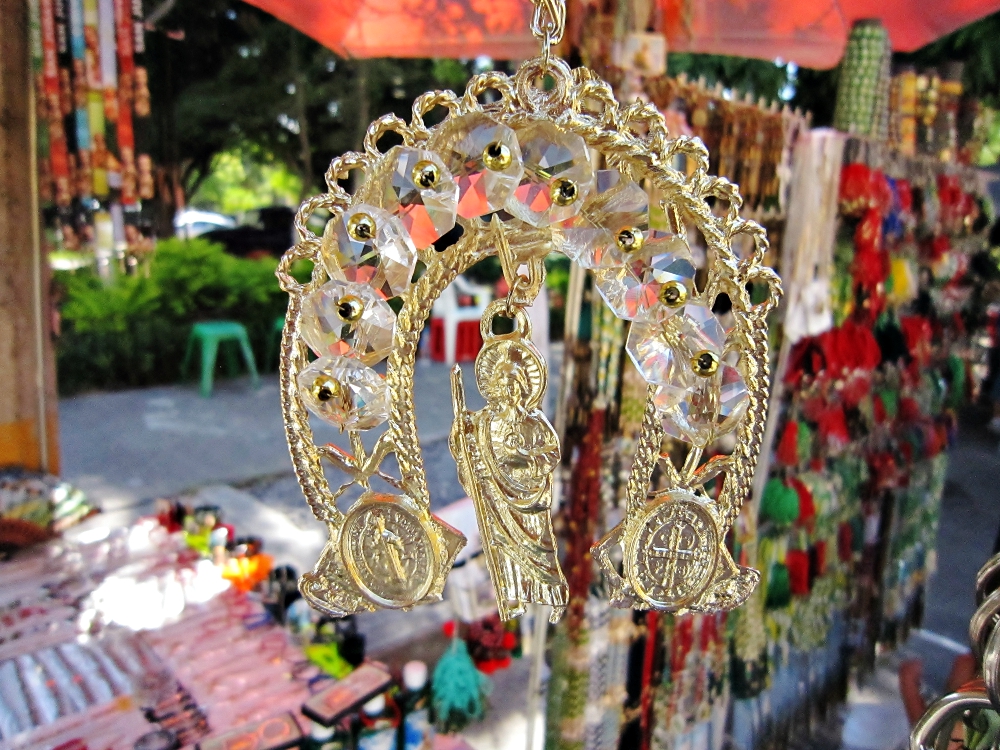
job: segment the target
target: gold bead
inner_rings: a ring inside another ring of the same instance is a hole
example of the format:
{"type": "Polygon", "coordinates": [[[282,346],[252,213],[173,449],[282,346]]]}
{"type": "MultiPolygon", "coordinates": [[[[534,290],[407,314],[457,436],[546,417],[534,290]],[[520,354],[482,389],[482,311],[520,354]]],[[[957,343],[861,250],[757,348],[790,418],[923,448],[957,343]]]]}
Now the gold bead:
{"type": "Polygon", "coordinates": [[[720,364],[719,357],[713,352],[706,350],[702,350],[694,355],[691,359],[691,365],[694,373],[702,377],[709,377],[717,372],[720,364]]]}
{"type": "Polygon", "coordinates": [[[430,189],[435,187],[439,182],[441,177],[439,168],[434,162],[427,160],[421,160],[414,167],[411,174],[412,179],[415,184],[422,189],[430,189]]]}
{"type": "Polygon", "coordinates": [[[374,239],[376,232],[376,224],[374,219],[369,215],[363,212],[359,212],[352,215],[347,222],[347,231],[350,237],[356,241],[365,242],[374,239]]]}
{"type": "Polygon", "coordinates": [[[622,251],[627,253],[636,252],[642,249],[644,245],[645,239],[642,231],[635,227],[624,227],[616,234],[616,242],[618,246],[622,251]]]}
{"type": "Polygon", "coordinates": [[[498,141],[495,141],[488,144],[484,149],[482,156],[483,163],[490,171],[501,171],[506,169],[512,164],[512,155],[510,149],[504,144],[498,141]]]}
{"type": "Polygon", "coordinates": [[[662,284],[657,299],[668,308],[676,308],[680,307],[686,303],[688,296],[687,286],[680,282],[673,279],[662,284]]]}
{"type": "Polygon", "coordinates": [[[338,302],[337,312],[339,316],[344,322],[352,324],[360,320],[364,312],[364,305],[361,299],[353,295],[346,295],[338,302]]]}
{"type": "Polygon", "coordinates": [[[573,203],[578,197],[578,189],[576,183],[569,179],[561,178],[552,182],[550,189],[550,194],[553,202],[560,206],[567,206],[573,203]]]}
{"type": "Polygon", "coordinates": [[[318,401],[325,403],[334,399],[341,398],[344,394],[344,389],[340,382],[334,378],[324,375],[320,375],[314,382],[312,388],[312,393],[318,401]]]}

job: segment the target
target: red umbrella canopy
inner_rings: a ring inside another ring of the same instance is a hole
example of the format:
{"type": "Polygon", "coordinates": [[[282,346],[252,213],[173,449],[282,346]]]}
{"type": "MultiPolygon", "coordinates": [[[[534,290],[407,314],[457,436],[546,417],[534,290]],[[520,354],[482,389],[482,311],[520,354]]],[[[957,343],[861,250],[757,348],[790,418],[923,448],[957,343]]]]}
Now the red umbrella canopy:
{"type": "Polygon", "coordinates": [[[343,57],[468,58],[485,55],[498,59],[523,59],[538,53],[539,43],[532,37],[529,27],[533,6],[531,0],[247,0],[251,4],[271,14],[319,42],[343,57]]]}
{"type": "MultiPolygon", "coordinates": [[[[807,67],[830,68],[841,59],[852,22],[865,18],[880,18],[888,30],[895,51],[912,51],[1000,8],[1000,0],[657,0],[660,18],[672,51],[715,53],[767,59],[783,58],[807,67]]],[[[538,43],[529,33],[532,0],[248,0],[345,57],[436,57],[469,58],[484,54],[498,59],[522,59],[538,53],[538,43]]],[[[573,4],[571,10],[576,11],[587,3],[573,4]]]]}
{"type": "Polygon", "coordinates": [[[894,51],[913,51],[1000,8],[1000,0],[661,0],[665,11],[665,23],[671,51],[723,54],[768,59],[782,58],[805,67],[828,68],[837,64],[843,55],[848,34],[854,21],[862,19],[880,19],[887,29],[894,51]]]}

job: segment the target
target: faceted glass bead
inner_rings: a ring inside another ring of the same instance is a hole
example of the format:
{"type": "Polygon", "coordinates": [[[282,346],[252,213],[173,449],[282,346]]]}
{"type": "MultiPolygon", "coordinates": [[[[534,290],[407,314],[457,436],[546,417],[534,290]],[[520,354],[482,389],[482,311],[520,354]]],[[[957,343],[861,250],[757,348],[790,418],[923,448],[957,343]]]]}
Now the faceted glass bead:
{"type": "Polygon", "coordinates": [[[594,188],[595,178],[586,144],[579,135],[563,131],[551,122],[541,121],[530,124],[517,132],[524,170],[517,187],[507,203],[507,210],[516,217],[536,227],[544,227],[567,219],[579,213],[586,199],[594,188]]]}
{"type": "Polygon", "coordinates": [[[628,320],[663,322],[677,313],[694,290],[695,270],[686,243],[675,235],[662,234],[654,237],[643,249],[638,257],[615,268],[595,270],[595,283],[600,294],[618,317],[628,320]]]}
{"type": "Polygon", "coordinates": [[[338,355],[357,358],[365,364],[372,365],[384,359],[391,350],[396,316],[384,298],[367,285],[334,279],[308,295],[303,302],[301,332],[303,338],[317,356],[338,355]]]}
{"type": "Polygon", "coordinates": [[[455,225],[459,189],[449,171],[439,156],[432,151],[414,148],[394,147],[391,152],[393,162],[391,177],[385,184],[382,206],[399,217],[417,248],[426,248],[455,225]]]}
{"type": "Polygon", "coordinates": [[[615,169],[605,169],[601,170],[597,170],[595,174],[595,190],[597,194],[603,193],[618,185],[622,179],[621,173],[615,169]]]}
{"type": "Polygon", "coordinates": [[[689,351],[691,357],[698,351],[709,351],[721,358],[727,339],[726,332],[719,320],[708,307],[697,303],[688,303],[680,310],[680,314],[674,317],[672,323],[678,326],[682,342],[689,351]]]}
{"type": "Polygon", "coordinates": [[[342,429],[370,429],[389,419],[388,387],[382,377],[371,368],[352,358],[341,356],[330,356],[318,359],[302,370],[297,379],[300,394],[309,410],[322,419],[342,429]]]}
{"type": "Polygon", "coordinates": [[[705,378],[695,377],[692,386],[684,398],[676,401],[661,412],[663,426],[667,434],[698,446],[702,447],[735,428],[749,406],[749,394],[744,380],[737,368],[723,363],[714,375],[705,378]]]}
{"type": "Polygon", "coordinates": [[[689,368],[688,364],[669,345],[662,334],[662,327],[655,324],[636,322],[631,326],[626,342],[626,350],[636,367],[648,382],[654,384],[664,384],[683,381],[689,368]]]}
{"type": "Polygon", "coordinates": [[[444,150],[446,165],[458,186],[457,214],[465,218],[475,218],[502,209],[520,181],[523,173],[520,148],[515,132],[505,125],[497,123],[484,114],[475,113],[450,121],[441,137],[446,141],[454,139],[454,144],[444,150]]]}
{"type": "Polygon", "coordinates": [[[330,278],[367,284],[384,297],[391,297],[404,293],[411,280],[417,259],[417,251],[407,232],[398,218],[379,208],[366,204],[359,204],[346,210],[341,218],[327,224],[322,243],[322,257],[330,278]]]}
{"type": "Polygon", "coordinates": [[[667,434],[703,447],[720,435],[733,430],[749,405],[749,396],[745,381],[737,368],[722,361],[726,343],[726,332],[710,309],[701,304],[692,302],[684,305],[665,325],[658,322],[633,322],[626,345],[629,355],[647,381],[657,386],[653,398],[667,434]],[[667,342],[666,332],[675,334],[677,346],[673,348],[667,342]]]}
{"type": "MultiPolygon", "coordinates": [[[[649,204],[647,192],[635,183],[628,181],[620,184],[585,209],[588,218],[595,224],[608,230],[608,240],[605,244],[594,247],[592,255],[588,258],[594,268],[613,268],[632,261],[637,253],[643,251],[651,239],[648,223],[649,204]],[[622,240],[626,237],[633,239],[628,244],[622,240]]],[[[656,233],[657,238],[662,234],[656,233]]]]}

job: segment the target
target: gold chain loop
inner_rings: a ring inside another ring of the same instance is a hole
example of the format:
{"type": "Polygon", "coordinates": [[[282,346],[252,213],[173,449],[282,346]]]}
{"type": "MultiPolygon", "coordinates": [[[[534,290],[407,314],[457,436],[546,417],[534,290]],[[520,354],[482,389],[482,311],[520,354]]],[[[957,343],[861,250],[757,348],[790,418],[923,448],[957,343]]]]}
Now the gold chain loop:
{"type": "Polygon", "coordinates": [[[534,36],[543,42],[543,54],[547,55],[551,46],[560,42],[564,34],[566,18],[566,11],[565,0],[533,0],[534,6],[534,11],[531,23],[531,31],[534,36]]]}
{"type": "Polygon", "coordinates": [[[508,243],[503,225],[495,215],[491,221],[491,232],[497,249],[497,253],[505,279],[508,285],[508,294],[505,302],[508,315],[516,309],[531,305],[540,290],[545,278],[544,256],[533,255],[523,260],[519,259],[508,243]],[[521,265],[527,266],[527,276],[519,271],[521,265]]]}

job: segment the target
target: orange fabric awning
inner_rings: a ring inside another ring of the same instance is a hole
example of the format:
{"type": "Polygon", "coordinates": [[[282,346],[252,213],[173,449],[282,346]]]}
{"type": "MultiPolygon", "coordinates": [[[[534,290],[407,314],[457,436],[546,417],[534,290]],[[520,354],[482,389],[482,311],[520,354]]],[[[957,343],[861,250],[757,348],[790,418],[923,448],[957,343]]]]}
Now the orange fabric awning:
{"type": "Polygon", "coordinates": [[[523,59],[538,53],[539,45],[530,33],[529,26],[533,6],[530,0],[247,0],[251,4],[273,15],[344,57],[469,58],[485,55],[498,59],[523,59]]]}
{"type": "Polygon", "coordinates": [[[848,34],[854,20],[879,18],[887,29],[894,51],[908,52],[915,50],[959,28],[1000,9],[1000,0],[664,0],[671,51],[723,54],[766,59],[780,58],[806,67],[829,68],[837,64],[843,55],[848,34]]]}
{"type": "MultiPolygon", "coordinates": [[[[894,49],[910,52],[1000,8],[1000,0],[658,0],[671,51],[715,53],[769,59],[782,58],[807,67],[828,68],[840,61],[852,23],[862,18],[880,18],[888,30],[894,49]]],[[[532,10],[531,0],[246,0],[305,33],[344,57],[433,57],[472,58],[482,54],[498,59],[522,59],[537,53],[538,47],[528,28],[532,10]]]]}

